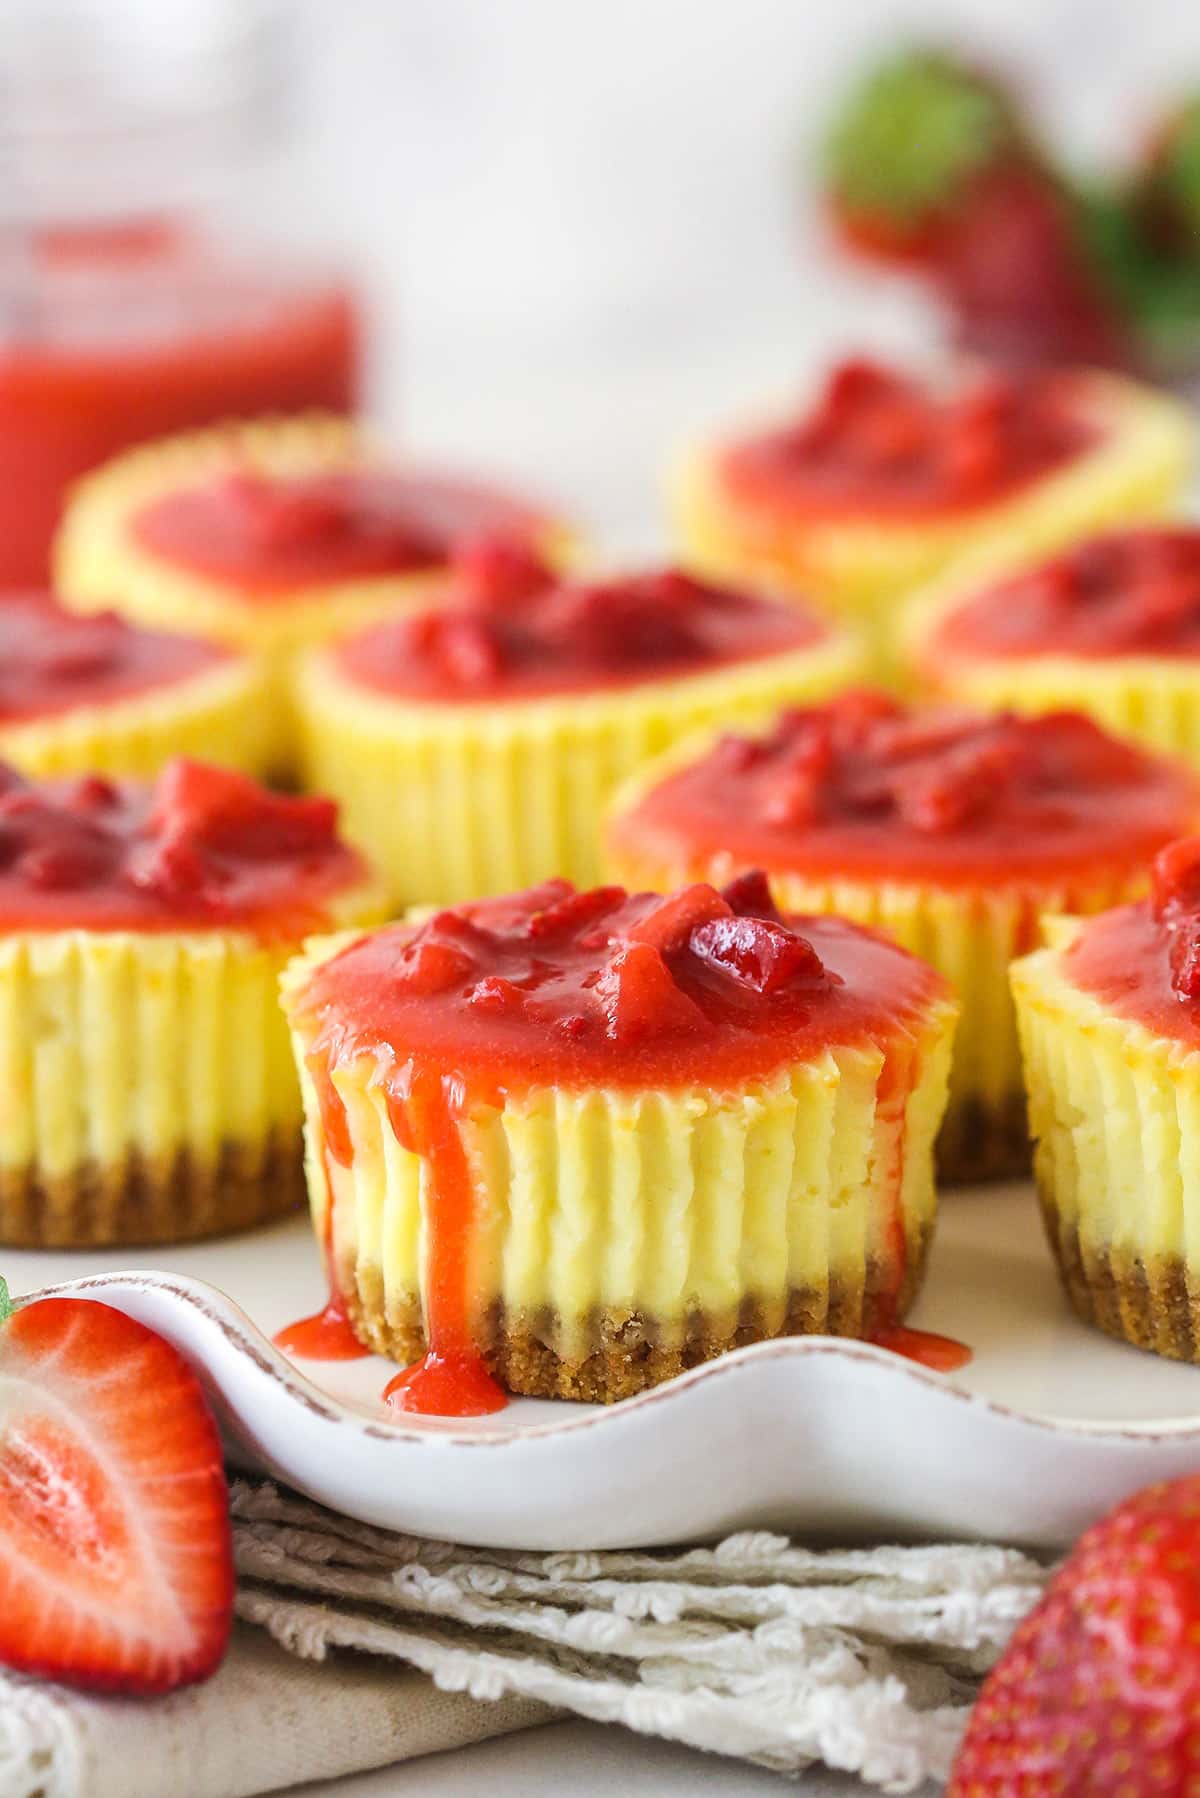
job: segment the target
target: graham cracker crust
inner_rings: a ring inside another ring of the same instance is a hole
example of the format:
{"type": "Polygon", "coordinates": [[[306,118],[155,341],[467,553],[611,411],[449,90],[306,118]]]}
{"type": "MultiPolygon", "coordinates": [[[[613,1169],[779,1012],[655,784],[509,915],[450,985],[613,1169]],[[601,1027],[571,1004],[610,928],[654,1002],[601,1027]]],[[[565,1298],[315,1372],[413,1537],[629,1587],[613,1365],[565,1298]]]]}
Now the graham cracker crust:
{"type": "MultiPolygon", "coordinates": [[[[783,1318],[772,1321],[761,1300],[748,1298],[730,1317],[697,1312],[688,1317],[682,1334],[665,1343],[655,1322],[635,1312],[604,1310],[590,1315],[583,1333],[590,1349],[578,1359],[567,1359],[550,1346],[560,1332],[554,1312],[507,1314],[499,1304],[489,1312],[480,1351],[490,1371],[508,1391],[529,1396],[614,1404],[735,1348],[780,1336],[826,1334],[866,1339],[886,1322],[902,1318],[913,1303],[924,1276],[933,1229],[926,1229],[911,1260],[898,1301],[883,1308],[876,1265],[869,1266],[866,1282],[832,1281],[827,1289],[792,1289],[783,1318]]],[[[412,1296],[385,1308],[380,1270],[371,1266],[343,1285],[343,1296],[355,1335],[372,1349],[406,1366],[417,1360],[426,1350],[419,1300],[412,1296]]]]}
{"type": "Polygon", "coordinates": [[[1191,1274],[1181,1256],[1161,1256],[1148,1264],[1141,1258],[1083,1246],[1076,1228],[1063,1221],[1053,1197],[1039,1182],[1039,1198],[1049,1243],[1068,1299],[1081,1321],[1111,1336],[1163,1357],[1200,1364],[1200,1275],[1191,1274]]]}
{"type": "Polygon", "coordinates": [[[152,1245],[188,1241],[247,1229],[276,1218],[305,1203],[302,1139],[298,1131],[274,1134],[259,1144],[224,1143],[215,1158],[199,1160],[186,1146],[173,1155],[152,1160],[132,1150],[122,1162],[86,1163],[62,1175],[46,1177],[35,1166],[20,1170],[0,1169],[0,1243],[12,1247],[61,1248],[152,1245]]]}
{"type": "Polygon", "coordinates": [[[973,1096],[952,1100],[937,1139],[935,1153],[938,1180],[952,1184],[963,1184],[1029,1175],[1032,1157],[1032,1144],[1028,1128],[1026,1096],[1022,1087],[1009,1093],[1000,1104],[989,1104],[973,1096]]]}

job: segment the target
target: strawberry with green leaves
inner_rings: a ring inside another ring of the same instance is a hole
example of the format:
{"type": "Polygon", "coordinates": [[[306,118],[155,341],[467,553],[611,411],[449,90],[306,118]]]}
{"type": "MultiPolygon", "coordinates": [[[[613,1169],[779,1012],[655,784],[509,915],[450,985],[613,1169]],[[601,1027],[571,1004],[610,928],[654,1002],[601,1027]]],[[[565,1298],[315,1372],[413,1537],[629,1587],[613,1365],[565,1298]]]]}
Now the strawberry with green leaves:
{"type": "Polygon", "coordinates": [[[868,255],[928,262],[949,222],[966,206],[979,183],[999,170],[1026,164],[1030,159],[1012,96],[996,81],[941,51],[918,49],[896,54],[871,69],[835,119],[825,147],[826,178],[833,218],[845,240],[868,255]]]}
{"type": "Polygon", "coordinates": [[[0,1280],[0,1664],[82,1687],[128,1694],[161,1693],[205,1678],[218,1667],[230,1635],[233,1595],[231,1535],[219,1437],[199,1382],[178,1351],[148,1328],[105,1304],[65,1296],[33,1300],[13,1307],[0,1280]]]}
{"type": "Polygon", "coordinates": [[[1150,1488],[1119,1507],[1084,1535],[1036,1607],[1018,1628],[976,1703],[950,1781],[946,1798],[1050,1798],[1051,1793],[1091,1798],[1174,1798],[1200,1790],[1200,1480],[1200,1474],[1150,1488]]]}

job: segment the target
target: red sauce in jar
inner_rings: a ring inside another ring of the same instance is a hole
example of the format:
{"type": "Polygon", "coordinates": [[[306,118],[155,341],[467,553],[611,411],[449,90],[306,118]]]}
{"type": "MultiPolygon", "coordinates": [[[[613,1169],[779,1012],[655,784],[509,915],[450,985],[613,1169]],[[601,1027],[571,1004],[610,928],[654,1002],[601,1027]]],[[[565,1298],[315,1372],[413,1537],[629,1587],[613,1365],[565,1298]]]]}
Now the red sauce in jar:
{"type": "Polygon", "coordinates": [[[1200,776],[1110,737],[1088,718],[1066,712],[1025,719],[1009,712],[986,716],[950,709],[910,709],[885,694],[847,693],[817,708],[784,712],[767,735],[727,735],[699,760],[666,776],[610,825],[616,850],[653,865],[726,870],[749,865],[811,877],[930,882],[945,887],[1011,883],[1022,878],[1069,879],[1097,867],[1143,862],[1200,818],[1200,776]]]}
{"type": "Polygon", "coordinates": [[[1063,971],[1077,987],[1094,995],[1107,1010],[1193,1049],[1200,1048],[1200,837],[1189,837],[1167,846],[1155,859],[1150,898],[1111,910],[1086,921],[1063,955],[1063,971]]]}
{"type": "Polygon", "coordinates": [[[1097,659],[1119,656],[1193,657],[1200,654],[1200,530],[1184,526],[1119,531],[1089,539],[1032,569],[995,583],[945,615],[932,633],[924,651],[934,668],[943,660],[1061,655],[1097,659]]]}
{"type": "Polygon", "coordinates": [[[48,593],[30,593],[0,598],[0,725],[62,714],[83,706],[96,706],[132,698],[205,672],[229,659],[229,651],[203,640],[134,627],[112,612],[83,617],[62,610],[48,593]]]}
{"type": "Polygon", "coordinates": [[[39,785],[0,765],[0,931],[246,929],[267,940],[291,940],[328,925],[330,899],[366,877],[362,859],[338,839],[333,801],[275,795],[240,773],[179,758],[167,765],[153,786],[89,776],[39,785]]]}
{"type": "Polygon", "coordinates": [[[34,241],[25,275],[8,297],[7,328],[0,332],[0,587],[38,585],[48,577],[48,552],[65,490],[85,472],[135,443],[230,418],[322,408],[348,413],[358,398],[359,332],[353,299],[341,285],[268,266],[249,270],[228,263],[195,238],[159,222],[132,229],[60,231],[34,241]]]}
{"type": "Polygon", "coordinates": [[[827,639],[828,627],[800,608],[705,583],[675,570],[596,581],[562,580],[527,548],[499,539],[476,544],[457,560],[455,584],[446,604],[378,624],[336,646],[331,652],[340,673],[360,685],[395,697],[446,702],[517,699],[618,687],[799,649],[827,639]]]}
{"type": "Polygon", "coordinates": [[[985,506],[1021,490],[1095,447],[1102,434],[1083,407],[1078,378],[1062,372],[983,376],[944,391],[867,360],[852,360],[837,367],[813,410],[793,423],[730,445],[719,458],[722,483],[736,501],[783,515],[843,516],[856,514],[916,519],[985,506]]]}
{"type": "MultiPolygon", "coordinates": [[[[311,1034],[307,1062],[318,1091],[328,1155],[347,1166],[354,1148],[332,1073],[365,1058],[375,1062],[396,1139],[428,1163],[428,1356],[391,1388],[391,1401],[409,1409],[489,1409],[503,1400],[473,1344],[467,1261],[474,1192],[459,1127],[463,1119],[535,1087],[680,1087],[744,1082],[835,1044],[876,1041],[886,1053],[879,1104],[901,1106],[911,1083],[912,1029],[946,985],[932,969],[871,932],[830,917],[784,920],[775,908],[762,875],[746,875],[721,893],[700,885],[664,898],[611,887],[580,893],[563,881],[441,912],[421,924],[399,923],[362,938],[315,970],[287,1007],[311,1034]]],[[[905,1238],[897,1213],[893,1228],[897,1291],[904,1274],[905,1238]]],[[[893,1179],[897,1208],[902,1164],[893,1179]]]]}
{"type": "Polygon", "coordinates": [[[531,508],[488,487],[426,473],[363,468],[284,477],[246,471],[232,472],[164,494],[134,513],[129,529],[142,548],[189,571],[236,586],[248,598],[268,602],[291,597],[297,588],[431,570],[444,566],[462,541],[491,530],[531,535],[547,522],[531,508]]]}

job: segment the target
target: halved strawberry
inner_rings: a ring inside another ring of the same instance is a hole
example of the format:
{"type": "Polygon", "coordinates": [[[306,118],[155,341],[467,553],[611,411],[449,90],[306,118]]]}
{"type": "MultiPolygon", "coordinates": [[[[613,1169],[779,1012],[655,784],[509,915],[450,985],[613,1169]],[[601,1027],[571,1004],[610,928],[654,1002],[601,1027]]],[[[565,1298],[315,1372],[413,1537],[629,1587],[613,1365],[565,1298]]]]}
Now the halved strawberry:
{"type": "Polygon", "coordinates": [[[198,1380],[177,1350],[150,1330],[107,1305],[68,1297],[36,1300],[13,1309],[0,1283],[0,1663],[82,1687],[133,1694],[160,1693],[210,1676],[222,1659],[231,1628],[233,1592],[231,1536],[219,1438],[198,1380]]]}
{"type": "Polygon", "coordinates": [[[1200,1764],[1200,1475],[1145,1489],[1086,1532],[1033,1612],[1023,1621],[981,1691],[951,1776],[946,1798],[1037,1798],[1054,1793],[1136,1798],[1193,1793],[1200,1764]]]}

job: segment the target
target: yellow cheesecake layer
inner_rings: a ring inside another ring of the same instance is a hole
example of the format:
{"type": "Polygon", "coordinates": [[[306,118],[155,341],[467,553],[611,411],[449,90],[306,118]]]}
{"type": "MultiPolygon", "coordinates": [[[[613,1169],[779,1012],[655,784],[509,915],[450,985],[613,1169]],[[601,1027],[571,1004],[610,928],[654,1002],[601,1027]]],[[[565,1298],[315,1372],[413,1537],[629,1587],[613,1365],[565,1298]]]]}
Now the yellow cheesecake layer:
{"type": "Polygon", "coordinates": [[[46,778],[89,773],[136,778],[152,777],[173,755],[187,755],[261,775],[269,771],[273,744],[270,683],[256,659],[240,656],[167,686],[103,704],[84,705],[43,718],[0,723],[0,758],[32,776],[46,778]]]}
{"type": "MultiPolygon", "coordinates": [[[[230,930],[163,932],[57,930],[0,934],[0,1234],[9,1211],[28,1210],[28,1191],[58,1192],[79,1233],[71,1238],[60,1218],[52,1241],[89,1246],[94,1218],[76,1189],[94,1191],[98,1205],[114,1217],[131,1181],[150,1188],[209,1178],[215,1169],[271,1164],[295,1145],[301,1118],[300,1095],[278,1000],[278,977],[295,944],[265,945],[249,933],[230,930]]],[[[375,922],[383,912],[379,893],[364,883],[330,907],[337,920],[375,922]]],[[[144,1205],[143,1240],[157,1239],[152,1190],[144,1205]]],[[[217,1196],[209,1228],[227,1228],[217,1196]]]]}
{"type": "Polygon", "coordinates": [[[599,878],[601,817],[614,788],[631,771],[698,727],[718,720],[745,725],[768,716],[785,703],[814,701],[865,675],[864,651],[856,639],[840,631],[815,645],[706,672],[602,691],[575,693],[510,703],[446,704],[412,702],[375,693],[344,677],[331,654],[317,652],[304,663],[296,690],[304,784],[338,799],[342,828],[382,872],[397,903],[450,903],[524,887],[560,874],[587,888],[599,878]]]}
{"type": "MultiPolygon", "coordinates": [[[[777,904],[787,913],[833,913],[876,928],[938,969],[951,981],[961,1005],[943,1137],[939,1147],[939,1170],[946,1179],[987,1178],[1028,1165],[1028,1146],[1021,1125],[1021,1066],[1017,1032],[1007,975],[1009,963],[1039,941],[1039,920],[1045,913],[1093,913],[1138,895],[1147,885],[1143,869],[1098,870],[1093,878],[1070,887],[1028,883],[958,891],[910,882],[807,878],[787,870],[767,869],[777,904]]],[[[605,876],[628,886],[666,892],[693,881],[708,880],[719,886],[744,870],[729,857],[665,860],[613,828],[661,774],[698,749],[693,743],[642,772],[619,791],[610,816],[605,876]]]]}
{"type": "MultiPolygon", "coordinates": [[[[811,1327],[856,1331],[868,1296],[898,1288],[901,1306],[910,1301],[936,1212],[931,1151],[944,1106],[955,1007],[942,998],[932,1003],[919,1034],[896,1038],[897,1101],[878,1103],[883,1052],[872,1044],[831,1049],[774,1077],[728,1091],[532,1090],[469,1112],[459,1126],[476,1190],[468,1269],[472,1330],[490,1347],[497,1315],[566,1364],[578,1364],[595,1351],[598,1320],[638,1318],[658,1348],[677,1350],[701,1317],[711,1338],[731,1337],[750,1303],[765,1336],[784,1329],[793,1293],[826,1295],[811,1327]]],[[[348,1168],[327,1155],[314,1084],[307,1070],[308,1025],[297,1012],[293,1036],[305,1094],[308,1179],[317,1237],[332,1242],[336,1274],[360,1333],[376,1343],[411,1341],[412,1318],[423,1310],[430,1219],[427,1168],[394,1134],[373,1058],[363,1058],[333,1072],[354,1155],[348,1168]]],[[[337,941],[292,964],[284,979],[285,999],[337,941]]]]}
{"type": "Polygon", "coordinates": [[[1178,507],[1192,472],[1196,436],[1187,410],[1172,399],[1114,376],[1088,374],[1089,409],[1108,434],[1096,448],[1064,468],[993,504],[934,520],[794,518],[790,520],[738,504],[720,480],[719,452],[700,447],[682,456],[670,481],[669,500],[677,541],[692,566],[717,578],[758,581],[814,600],[864,627],[888,662],[901,601],[956,560],[999,544],[1032,556],[1112,523],[1154,518],[1178,507]]]}

